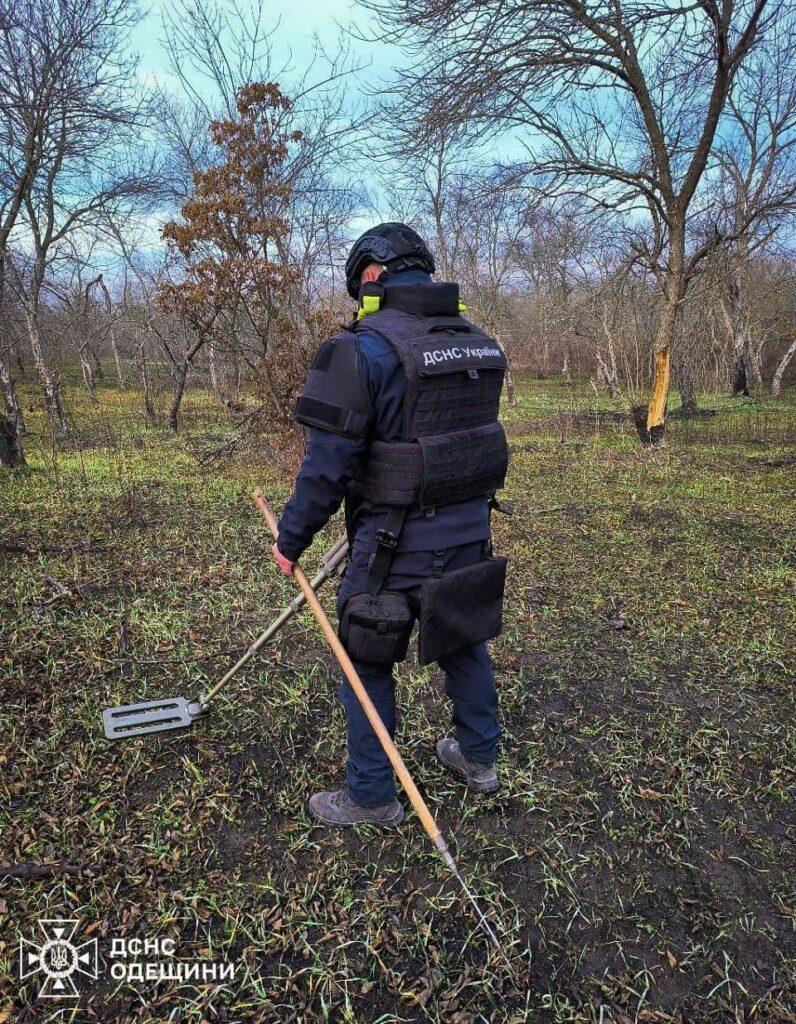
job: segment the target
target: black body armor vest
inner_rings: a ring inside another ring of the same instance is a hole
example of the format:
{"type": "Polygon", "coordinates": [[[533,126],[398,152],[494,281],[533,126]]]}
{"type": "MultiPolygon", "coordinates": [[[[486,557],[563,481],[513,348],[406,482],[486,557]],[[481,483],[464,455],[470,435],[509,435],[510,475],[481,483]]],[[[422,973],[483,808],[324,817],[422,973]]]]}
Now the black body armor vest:
{"type": "Polygon", "coordinates": [[[500,395],[507,363],[499,345],[459,314],[459,293],[457,284],[397,285],[385,287],[382,308],[355,323],[354,331],[371,331],[384,338],[399,356],[406,380],[402,442],[372,441],[363,468],[350,485],[352,492],[376,504],[428,508],[492,494],[503,486],[508,464],[508,449],[503,429],[498,419],[500,395]]]}
{"type": "MultiPolygon", "coordinates": [[[[384,282],[367,284],[360,291],[360,318],[320,348],[294,412],[298,422],[353,438],[367,438],[373,416],[372,402],[361,366],[362,354],[355,334],[370,331],[384,339],[400,358],[405,380],[402,440],[390,442],[370,437],[366,455],[349,485],[346,503],[346,523],[350,541],[357,508],[364,502],[387,508],[383,524],[376,534],[377,549],[371,561],[365,592],[375,597],[385,584],[406,517],[413,508],[432,514],[434,508],[480,497],[487,499],[503,486],[508,466],[508,445],[498,417],[500,395],[507,364],[501,347],[461,315],[457,284],[384,282]]],[[[496,635],[495,627],[483,624],[498,621],[506,559],[489,558],[478,564],[477,572],[490,574],[496,596],[486,613],[477,599],[463,634],[473,642],[496,635]]],[[[435,602],[421,597],[421,636],[434,637],[435,602]],[[429,621],[423,627],[424,601],[429,621]]],[[[481,578],[466,591],[492,592],[481,578]]],[[[378,627],[390,625],[385,617],[378,627]]],[[[462,645],[457,632],[454,644],[462,645]]]]}
{"type": "Polygon", "coordinates": [[[374,332],[383,338],[399,356],[406,380],[402,439],[397,443],[372,438],[367,456],[349,487],[351,497],[406,510],[412,507],[427,509],[480,496],[488,497],[504,485],[509,453],[503,430],[498,420],[499,402],[506,366],[505,356],[499,345],[459,314],[459,293],[457,284],[367,284],[363,290],[371,306],[381,305],[321,346],[295,409],[297,421],[350,437],[365,437],[373,414],[361,370],[361,353],[355,336],[357,332],[374,332]]]}

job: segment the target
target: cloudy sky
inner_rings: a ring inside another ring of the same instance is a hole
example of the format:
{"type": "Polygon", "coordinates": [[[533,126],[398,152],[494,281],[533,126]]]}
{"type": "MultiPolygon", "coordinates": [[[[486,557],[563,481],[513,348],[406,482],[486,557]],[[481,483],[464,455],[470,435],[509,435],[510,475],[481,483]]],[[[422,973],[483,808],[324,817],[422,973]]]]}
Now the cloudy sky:
{"type": "MultiPolygon", "coordinates": [[[[263,68],[262,78],[274,78],[288,95],[294,94],[293,85],[302,78],[317,56],[319,43],[327,55],[336,56],[341,45],[349,44],[349,61],[359,69],[345,80],[345,102],[361,116],[363,105],[381,85],[395,79],[395,67],[406,66],[407,57],[399,48],[360,41],[359,36],[377,34],[370,30],[369,19],[373,17],[353,0],[263,0],[264,24],[274,28],[270,39],[272,69],[263,68]]],[[[151,0],[146,15],[132,34],[131,44],[138,57],[138,76],[141,83],[182,94],[183,86],[171,71],[164,39],[163,13],[174,9],[168,0],[151,0]]],[[[377,189],[371,189],[371,209],[354,218],[351,225],[352,237],[361,232],[374,219],[390,220],[400,218],[401,212],[390,208],[388,195],[377,189]]],[[[140,248],[160,255],[163,247],[160,233],[163,221],[175,213],[167,209],[138,218],[140,248]]],[[[309,75],[309,82],[324,80],[326,66],[317,60],[309,75]]],[[[363,169],[352,153],[352,166],[341,169],[343,177],[361,174],[363,169]]],[[[482,156],[493,159],[498,156],[498,146],[492,141],[483,147],[482,156]]],[[[190,75],[192,87],[210,97],[198,77],[190,75]]],[[[237,0],[242,9],[258,0],[237,0]]],[[[236,0],[215,0],[220,4],[233,4],[236,0]]]]}
{"type": "MultiPolygon", "coordinates": [[[[368,15],[351,0],[264,0],[265,23],[276,26],[272,43],[274,67],[281,68],[288,63],[297,78],[312,59],[317,39],[330,52],[334,52],[339,39],[344,38],[350,29],[367,30],[368,15]]],[[[139,75],[143,81],[156,81],[168,87],[170,78],[167,56],[163,46],[162,10],[168,6],[168,0],[155,0],[145,8],[149,12],[133,34],[132,43],[140,58],[139,75]]],[[[352,41],[352,56],[363,69],[357,76],[358,85],[367,86],[377,85],[381,80],[390,78],[393,66],[400,61],[400,54],[393,48],[352,41]]],[[[288,76],[283,84],[288,86],[288,76]]]]}
{"type": "MultiPolygon", "coordinates": [[[[264,0],[264,24],[274,29],[271,39],[272,75],[287,94],[291,94],[291,85],[302,77],[316,57],[319,41],[329,56],[336,55],[341,44],[349,43],[351,61],[360,69],[347,79],[345,95],[351,106],[359,106],[366,93],[393,76],[393,67],[401,61],[401,53],[393,48],[361,42],[350,35],[351,31],[367,31],[367,14],[352,0],[264,0]]],[[[146,7],[146,15],[133,32],[130,42],[138,58],[138,77],[142,84],[160,87],[180,95],[183,87],[171,72],[164,42],[163,11],[168,9],[170,0],[152,0],[146,7]]],[[[160,233],[163,219],[173,211],[161,211],[138,219],[141,232],[139,243],[141,248],[159,252],[162,248],[160,233]]],[[[310,82],[325,78],[325,66],[317,60],[310,74],[310,82]]],[[[191,74],[191,83],[201,92],[206,92],[200,80],[191,74]]],[[[255,0],[239,0],[242,9],[255,0]]],[[[264,69],[263,78],[269,73],[264,69]]]]}

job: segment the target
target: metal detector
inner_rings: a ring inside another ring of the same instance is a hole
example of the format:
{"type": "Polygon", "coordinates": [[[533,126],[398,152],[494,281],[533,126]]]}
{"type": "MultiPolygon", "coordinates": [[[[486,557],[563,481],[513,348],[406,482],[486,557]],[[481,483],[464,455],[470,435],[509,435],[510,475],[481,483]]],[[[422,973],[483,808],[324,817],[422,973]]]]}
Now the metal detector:
{"type": "MultiPolygon", "coordinates": [[[[206,710],[211,702],[224,687],[306,602],[306,596],[302,591],[253,643],[233,667],[208,692],[201,692],[194,698],[177,697],[146,701],[105,709],[102,715],[105,735],[110,741],[189,727],[206,710]]],[[[343,536],[324,554],[319,572],[309,584],[315,592],[332,576],[340,573],[348,552],[348,540],[343,536]]]]}

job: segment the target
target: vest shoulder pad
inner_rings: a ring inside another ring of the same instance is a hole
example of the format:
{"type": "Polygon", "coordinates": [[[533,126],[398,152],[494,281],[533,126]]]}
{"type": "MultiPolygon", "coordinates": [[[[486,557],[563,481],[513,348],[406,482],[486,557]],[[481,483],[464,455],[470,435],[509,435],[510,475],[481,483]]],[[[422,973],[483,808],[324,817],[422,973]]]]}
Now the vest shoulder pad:
{"type": "Polygon", "coordinates": [[[307,426],[317,427],[346,437],[358,439],[366,436],[372,417],[372,408],[358,340],[352,332],[343,331],[324,342],[316,354],[302,393],[296,403],[294,416],[297,421],[307,426]]]}

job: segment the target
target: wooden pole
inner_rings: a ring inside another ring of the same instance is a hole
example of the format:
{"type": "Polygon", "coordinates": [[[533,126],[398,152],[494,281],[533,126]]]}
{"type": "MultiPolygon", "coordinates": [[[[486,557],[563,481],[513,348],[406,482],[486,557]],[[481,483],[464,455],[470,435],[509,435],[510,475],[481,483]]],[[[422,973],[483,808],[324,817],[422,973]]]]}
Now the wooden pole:
{"type": "MultiPolygon", "coordinates": [[[[358,675],[356,670],[305,575],[299,566],[295,564],[293,574],[327,639],[390,762],[431,841],[442,852],[440,843],[445,844],[440,830],[412,778],[358,675]]],[[[266,499],[259,491],[255,491],[252,497],[266,522],[274,539],[278,537],[278,523],[266,499]]]]}
{"type": "MultiPolygon", "coordinates": [[[[464,880],[441,832],[413,780],[357,673],[355,668],[331,624],[310,583],[299,566],[294,564],[293,573],[309,605],[312,609],[329,643],[417,814],[432,843],[461,886],[488,938],[500,953],[513,977],[514,970],[494,931],[485,917],[477,901],[464,880]]],[[[274,539],[278,540],[278,523],[266,499],[259,490],[253,493],[254,502],[267,524],[274,539]]]]}

